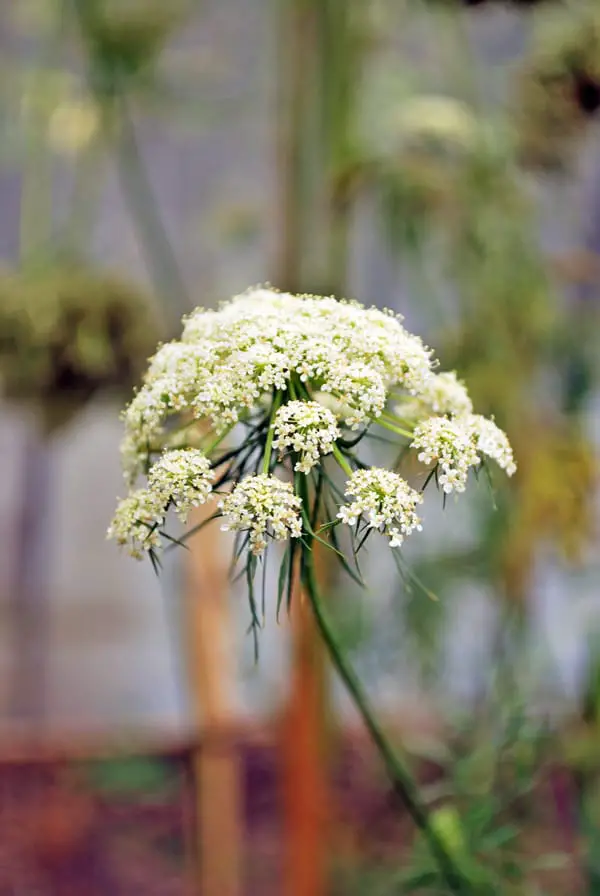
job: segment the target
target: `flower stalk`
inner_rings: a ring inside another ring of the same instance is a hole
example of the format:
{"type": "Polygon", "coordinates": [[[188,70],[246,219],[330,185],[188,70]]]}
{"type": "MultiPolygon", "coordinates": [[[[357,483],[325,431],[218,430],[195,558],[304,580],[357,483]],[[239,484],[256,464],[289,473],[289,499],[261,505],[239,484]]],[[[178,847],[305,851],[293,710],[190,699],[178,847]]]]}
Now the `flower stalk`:
{"type": "Polygon", "coordinates": [[[270,470],[274,437],[274,423],[277,412],[281,404],[282,398],[282,392],[277,392],[273,401],[271,412],[270,421],[267,433],[263,458],[262,472],[267,475],[270,470]]]}
{"type": "Polygon", "coordinates": [[[352,469],[349,463],[338,446],[336,445],[333,449],[333,454],[337,462],[344,472],[350,477],[352,474],[352,469]]]}
{"type": "Polygon", "coordinates": [[[305,532],[303,537],[307,546],[302,552],[302,584],[309,603],[321,638],[326,648],[331,661],[361,717],[370,736],[385,766],[395,791],[415,824],[427,842],[444,880],[451,892],[463,896],[474,893],[470,883],[458,869],[430,822],[428,813],[419,800],[415,784],[409,772],[405,769],[376,718],[361,682],[345,656],[329,620],[320,595],[315,572],[310,533],[305,532]]]}

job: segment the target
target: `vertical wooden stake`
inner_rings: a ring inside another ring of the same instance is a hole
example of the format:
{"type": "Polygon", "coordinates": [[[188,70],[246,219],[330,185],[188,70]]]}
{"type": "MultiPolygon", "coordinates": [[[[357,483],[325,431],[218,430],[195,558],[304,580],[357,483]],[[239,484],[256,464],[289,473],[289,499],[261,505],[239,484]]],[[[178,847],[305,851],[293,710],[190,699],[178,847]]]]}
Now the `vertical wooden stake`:
{"type": "MultiPolygon", "coordinates": [[[[188,567],[186,604],[186,626],[189,648],[189,664],[195,713],[201,729],[200,747],[194,755],[194,776],[196,784],[196,810],[199,863],[197,892],[205,896],[240,896],[242,889],[241,875],[242,871],[243,813],[241,779],[238,754],[234,736],[234,722],[231,698],[235,676],[235,652],[231,643],[233,635],[228,606],[229,589],[227,564],[218,520],[208,524],[188,542],[190,549],[188,567]]],[[[192,526],[200,523],[214,511],[214,507],[201,507],[190,521],[192,526]]]]}
{"type": "Polygon", "coordinates": [[[325,896],[327,891],[328,823],[328,783],[326,747],[326,723],[325,655],[317,634],[309,606],[304,602],[299,583],[294,590],[292,612],[292,662],[291,691],[283,723],[282,761],[283,765],[283,796],[285,820],[285,837],[284,896],[325,896]]]}

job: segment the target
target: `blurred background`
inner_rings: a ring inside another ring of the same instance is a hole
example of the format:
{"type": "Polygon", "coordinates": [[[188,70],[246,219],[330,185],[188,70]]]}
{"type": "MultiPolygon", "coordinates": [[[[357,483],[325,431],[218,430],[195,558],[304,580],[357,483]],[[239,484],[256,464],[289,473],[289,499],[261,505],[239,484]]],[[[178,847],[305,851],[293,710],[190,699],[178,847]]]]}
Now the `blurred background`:
{"type": "Polygon", "coordinates": [[[189,550],[170,553],[161,577],[117,552],[104,533],[123,485],[119,466],[120,414],[157,343],[176,336],[182,314],[266,281],[287,290],[343,295],[396,310],[468,384],[478,409],[508,431],[520,470],[509,484],[482,482],[447,509],[428,507],[425,531],[407,550],[408,577],[373,545],[364,566],[368,592],[324,568],[331,612],[367,688],[421,787],[438,831],[483,894],[600,894],[600,618],[596,481],[600,426],[598,343],[600,255],[600,8],[595,0],[113,0],[19,0],[0,9],[0,387],[0,893],[244,896],[440,893],[421,843],[403,815],[343,694],[326,669],[312,631],[291,620],[267,619],[255,665],[243,589],[228,585],[227,544],[208,526],[189,550]]]}

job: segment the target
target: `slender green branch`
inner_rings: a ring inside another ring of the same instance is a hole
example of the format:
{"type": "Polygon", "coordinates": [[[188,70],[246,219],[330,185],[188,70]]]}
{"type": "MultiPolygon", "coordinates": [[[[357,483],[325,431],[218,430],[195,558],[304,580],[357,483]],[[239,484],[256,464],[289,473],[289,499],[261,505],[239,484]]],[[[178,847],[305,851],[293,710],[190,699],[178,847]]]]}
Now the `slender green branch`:
{"type": "MultiPolygon", "coordinates": [[[[178,325],[180,317],[190,309],[190,301],[183,275],[160,210],[138,141],[135,127],[129,106],[126,79],[113,73],[113,89],[109,100],[111,111],[117,115],[117,135],[114,148],[118,175],[124,199],[128,206],[150,276],[169,313],[171,325],[178,325]]],[[[93,5],[84,0],[72,0],[72,9],[81,34],[83,47],[86,53],[86,76],[90,92],[106,111],[107,95],[98,85],[95,75],[93,41],[90,37],[90,27],[94,18],[93,5]]]]}
{"type": "Polygon", "coordinates": [[[36,109],[30,112],[26,125],[26,136],[22,162],[22,169],[20,219],[20,253],[22,258],[28,258],[33,252],[46,244],[51,230],[52,208],[51,198],[52,180],[51,164],[44,134],[45,116],[36,109]]]}
{"type": "Polygon", "coordinates": [[[382,415],[375,420],[376,424],[398,435],[408,438],[412,440],[414,436],[413,433],[400,427],[396,426],[393,422],[382,415]]]}
{"type": "Polygon", "coordinates": [[[353,471],[349,463],[338,446],[334,444],[333,450],[333,454],[340,467],[341,467],[348,476],[352,476],[353,471]]]}
{"type": "Polygon", "coordinates": [[[262,472],[265,474],[269,474],[270,468],[273,442],[274,438],[274,424],[275,416],[281,404],[282,398],[282,394],[279,390],[274,398],[271,410],[270,421],[265,443],[265,448],[263,458],[262,472]]]}
{"type": "Polygon", "coordinates": [[[212,453],[227,437],[230,433],[234,427],[232,425],[222,433],[213,440],[207,447],[203,449],[208,458],[212,453]]]}
{"type": "Polygon", "coordinates": [[[174,321],[188,311],[191,306],[181,271],[162,217],[137,139],[135,129],[125,96],[121,94],[118,98],[119,128],[116,149],[117,168],[124,197],[128,205],[140,238],[140,245],[150,273],[163,300],[171,305],[174,321]]]}
{"type": "Polygon", "coordinates": [[[419,800],[413,780],[398,758],[377,720],[361,683],[344,655],[325,612],[319,592],[315,573],[310,534],[305,532],[304,538],[307,545],[303,550],[302,575],[303,585],[319,631],[334,666],[361,716],[366,727],[385,765],[396,791],[414,822],[427,841],[441,873],[451,892],[463,896],[474,893],[471,885],[456,866],[430,822],[427,812],[419,800]]]}
{"type": "MultiPolygon", "coordinates": [[[[394,421],[403,425],[409,426],[414,425],[415,421],[408,418],[404,417],[397,413],[392,413],[389,411],[383,411],[383,416],[394,421]]],[[[396,397],[392,391],[390,394],[391,398],[396,397]]],[[[398,396],[404,398],[406,396],[398,396]]]]}
{"type": "Polygon", "coordinates": [[[67,247],[72,247],[83,254],[89,246],[93,236],[105,174],[104,140],[103,135],[106,126],[101,115],[98,133],[93,136],[89,145],[81,150],[76,163],[67,216],[63,225],[64,237],[67,247]]]}

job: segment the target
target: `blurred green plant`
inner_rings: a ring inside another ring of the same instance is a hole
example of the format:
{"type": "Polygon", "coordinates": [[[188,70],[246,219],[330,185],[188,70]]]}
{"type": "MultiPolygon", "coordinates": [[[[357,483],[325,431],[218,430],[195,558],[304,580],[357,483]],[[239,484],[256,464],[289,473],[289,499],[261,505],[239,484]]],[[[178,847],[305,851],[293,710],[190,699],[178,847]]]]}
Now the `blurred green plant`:
{"type": "Polygon", "coordinates": [[[91,790],[108,798],[119,799],[132,799],[148,801],[172,799],[181,784],[178,774],[165,759],[140,756],[123,756],[87,763],[81,771],[82,776],[91,790]]]}
{"type": "Polygon", "coordinates": [[[516,126],[519,134],[521,156],[524,163],[537,168],[562,169],[571,162],[578,143],[600,108],[600,16],[595,3],[574,3],[557,6],[550,14],[538,17],[532,48],[520,68],[514,105],[516,126]]]}
{"type": "Polygon", "coordinates": [[[70,419],[90,397],[103,390],[123,391],[131,388],[153,348],[160,330],[157,310],[143,292],[126,281],[79,263],[45,263],[16,271],[6,270],[0,273],[0,384],[8,398],[34,405],[43,417],[48,431],[70,419]]]}
{"type": "Polygon", "coordinates": [[[168,4],[155,0],[73,0],[69,5],[71,21],[79,38],[86,89],[98,111],[104,144],[114,150],[123,196],[129,207],[148,269],[166,310],[172,309],[172,324],[190,307],[186,285],[160,209],[138,140],[134,118],[134,100],[150,99],[159,92],[158,64],[168,41],[193,7],[193,0],[174,0],[168,4]]]}
{"type": "Polygon", "coordinates": [[[90,75],[95,92],[109,98],[121,93],[126,84],[128,89],[141,84],[149,77],[166,43],[182,20],[190,5],[189,0],[172,0],[168,3],[157,0],[73,0],[89,53],[91,69],[90,75]]]}
{"type": "MultiPolygon", "coordinates": [[[[567,887],[573,871],[573,856],[555,847],[550,836],[546,849],[531,837],[536,831],[547,834],[554,822],[547,814],[544,789],[548,771],[547,758],[555,752],[556,744],[545,724],[528,721],[516,704],[509,707],[503,697],[488,722],[473,730],[470,718],[452,732],[418,746],[415,742],[406,746],[412,767],[424,761],[435,769],[435,775],[429,774],[430,783],[421,787],[421,797],[429,808],[431,824],[477,896],[530,896],[546,892],[545,885],[553,879],[564,880],[567,887]]],[[[334,893],[355,895],[421,893],[440,896],[447,890],[421,839],[417,837],[413,844],[402,843],[403,860],[401,869],[393,864],[391,847],[378,864],[363,861],[343,863],[336,869],[334,893]]]]}
{"type": "MultiPolygon", "coordinates": [[[[558,140],[561,166],[566,163],[565,150],[596,111],[597,15],[593,4],[556,11],[556,18],[573,23],[570,30],[553,29],[554,43],[533,51],[535,71],[513,108],[502,113],[492,106],[432,94],[403,98],[391,120],[387,146],[374,154],[369,167],[370,185],[379,197],[383,229],[400,264],[421,272],[423,287],[418,296],[432,316],[443,363],[458,370],[480,406],[492,411],[506,428],[522,461],[518,477],[498,489],[494,510],[474,504],[474,536],[465,547],[442,555],[436,552],[419,557],[414,572],[442,599],[439,603],[409,598],[402,613],[411,639],[420,646],[422,667],[429,674],[436,664],[444,622],[443,599],[454,588],[477,582],[495,597],[500,613],[501,641],[512,640],[512,650],[500,649],[491,659],[507,696],[517,685],[510,666],[521,653],[533,572],[541,552],[551,548],[561,561],[576,565],[584,560],[596,534],[595,496],[598,476],[597,455],[580,414],[595,383],[596,367],[589,347],[597,326],[596,316],[586,313],[586,332],[582,334],[580,317],[561,295],[553,263],[540,249],[534,196],[524,163],[544,164],[542,150],[552,156],[558,140]],[[560,102],[539,95],[541,114],[527,112],[528,88],[543,89],[555,78],[560,102]],[[540,147],[537,158],[524,156],[525,127],[537,129],[540,147]],[[443,301],[432,303],[432,268],[439,276],[443,301]],[[544,111],[557,120],[554,128],[545,129],[544,111]]],[[[513,842],[503,842],[507,824],[516,824],[510,841],[517,842],[530,823],[519,815],[508,822],[487,785],[480,794],[448,790],[439,823],[457,849],[466,843],[465,860],[481,893],[534,893],[524,879],[525,860],[515,859],[513,842]],[[487,822],[469,828],[471,814],[487,822]]],[[[442,892],[432,870],[417,864],[412,878],[380,892],[442,892]]],[[[591,812],[596,775],[584,785],[582,822],[590,847],[589,877],[594,880],[591,812]]],[[[550,33],[554,11],[539,12],[539,35],[550,33]]],[[[538,857],[538,869],[564,864],[564,857],[538,857]]],[[[455,759],[451,777],[462,774],[468,759],[455,759]]],[[[461,77],[459,94],[463,95],[470,68],[465,60],[461,77]]],[[[524,785],[535,780],[537,768],[525,765],[524,785]]],[[[515,774],[514,757],[507,754],[500,767],[515,774]]],[[[482,749],[471,737],[471,750],[485,749],[489,731],[482,733],[482,749]]],[[[490,707],[487,693],[477,711],[476,718],[490,707]]],[[[455,53],[466,59],[464,47],[457,43],[455,53]]],[[[555,813],[561,815],[560,797],[555,795],[555,813]]]]}

